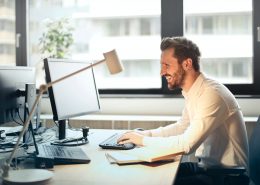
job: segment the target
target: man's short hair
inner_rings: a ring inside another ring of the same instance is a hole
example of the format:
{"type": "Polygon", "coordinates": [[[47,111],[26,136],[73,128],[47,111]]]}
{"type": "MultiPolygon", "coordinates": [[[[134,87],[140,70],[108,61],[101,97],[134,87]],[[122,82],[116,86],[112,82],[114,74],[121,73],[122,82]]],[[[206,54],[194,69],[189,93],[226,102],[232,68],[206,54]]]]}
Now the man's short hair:
{"type": "Polygon", "coordinates": [[[201,54],[197,45],[190,40],[187,39],[183,37],[166,37],[162,39],[160,47],[161,51],[163,51],[167,49],[172,48],[174,49],[174,55],[173,57],[177,58],[179,63],[181,63],[188,58],[190,58],[192,61],[193,67],[195,71],[200,71],[200,66],[199,61],[200,63],[200,58],[201,54]]]}

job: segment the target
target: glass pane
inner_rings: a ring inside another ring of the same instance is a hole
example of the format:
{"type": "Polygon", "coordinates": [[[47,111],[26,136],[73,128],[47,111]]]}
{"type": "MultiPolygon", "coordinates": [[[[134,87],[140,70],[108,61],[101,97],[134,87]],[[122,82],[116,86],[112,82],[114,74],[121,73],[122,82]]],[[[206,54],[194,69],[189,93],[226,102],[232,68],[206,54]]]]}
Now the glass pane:
{"type": "Polygon", "coordinates": [[[208,75],[224,83],[232,84],[241,83],[253,83],[252,63],[253,57],[252,25],[252,1],[244,0],[195,0],[197,1],[189,0],[184,0],[184,18],[185,22],[184,35],[199,45],[202,54],[201,63],[202,72],[203,71],[208,75]]]}
{"type": "Polygon", "coordinates": [[[0,65],[16,66],[15,45],[15,0],[0,0],[0,65]]]}
{"type": "MultiPolygon", "coordinates": [[[[82,61],[91,62],[103,59],[102,53],[106,52],[115,48],[124,65],[125,69],[122,73],[114,75],[110,75],[105,65],[100,65],[94,68],[97,80],[98,87],[102,89],[107,89],[111,88],[118,89],[131,89],[154,88],[161,88],[161,78],[159,73],[160,65],[159,58],[160,60],[160,17],[161,13],[160,0],[96,0],[92,1],[88,0],[47,0],[43,1],[35,0],[30,0],[29,7],[30,16],[29,17],[30,22],[29,26],[30,32],[29,44],[30,54],[30,65],[38,67],[39,75],[42,68],[40,64],[43,58],[49,55],[41,52],[40,39],[47,29],[46,24],[51,21],[56,21],[62,18],[68,18],[70,26],[73,27],[72,36],[73,34],[73,43],[64,57],[82,61]]],[[[39,84],[44,81],[38,81],[39,84]]]]}

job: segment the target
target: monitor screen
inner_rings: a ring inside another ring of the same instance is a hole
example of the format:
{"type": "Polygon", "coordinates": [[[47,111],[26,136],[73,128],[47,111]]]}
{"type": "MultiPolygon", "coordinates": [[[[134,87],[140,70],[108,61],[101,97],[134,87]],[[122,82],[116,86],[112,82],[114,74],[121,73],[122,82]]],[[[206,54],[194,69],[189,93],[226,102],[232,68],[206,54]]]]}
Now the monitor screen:
{"type": "MultiPolygon", "coordinates": [[[[28,97],[26,97],[26,84],[34,84],[35,87],[35,69],[30,67],[12,66],[0,66],[0,119],[0,123],[4,123],[13,122],[18,119],[21,124],[23,120],[24,122],[24,109],[26,98],[28,101],[28,97]]],[[[35,99],[36,91],[34,88],[35,92],[30,92],[35,99]]]]}
{"type": "MultiPolygon", "coordinates": [[[[48,89],[54,120],[63,120],[78,116],[85,115],[90,113],[95,112],[100,110],[99,96],[95,81],[94,75],[93,68],[84,71],[55,84],[48,89]]],[[[46,81],[51,82],[57,79],[90,65],[89,63],[85,63],[66,59],[44,59],[44,64],[46,76],[46,81]]]]}

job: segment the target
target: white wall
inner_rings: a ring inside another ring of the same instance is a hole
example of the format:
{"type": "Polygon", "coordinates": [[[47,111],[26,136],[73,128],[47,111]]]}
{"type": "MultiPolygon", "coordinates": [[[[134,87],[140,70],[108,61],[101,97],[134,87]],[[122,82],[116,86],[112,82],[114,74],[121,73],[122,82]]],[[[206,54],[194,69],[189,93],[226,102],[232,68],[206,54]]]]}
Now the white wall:
{"type": "MultiPolygon", "coordinates": [[[[110,114],[131,115],[180,115],[184,104],[183,98],[100,98],[101,110],[100,114],[110,114]]],[[[250,99],[242,98],[237,100],[241,108],[244,116],[258,116],[260,113],[260,99],[250,99]]],[[[49,98],[43,98],[41,104],[41,114],[52,114],[49,98]]]]}

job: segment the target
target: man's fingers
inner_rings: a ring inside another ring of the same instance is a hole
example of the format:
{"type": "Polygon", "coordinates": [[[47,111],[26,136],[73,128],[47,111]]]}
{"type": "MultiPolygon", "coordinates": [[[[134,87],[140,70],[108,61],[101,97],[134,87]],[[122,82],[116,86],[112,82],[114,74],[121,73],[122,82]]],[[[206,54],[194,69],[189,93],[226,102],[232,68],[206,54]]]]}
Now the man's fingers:
{"type": "Polygon", "coordinates": [[[124,144],[131,143],[130,139],[127,139],[120,141],[119,144],[124,144]]]}
{"type": "Polygon", "coordinates": [[[119,143],[120,142],[128,139],[128,138],[126,133],[124,134],[119,138],[118,138],[117,142],[119,143]]]}

